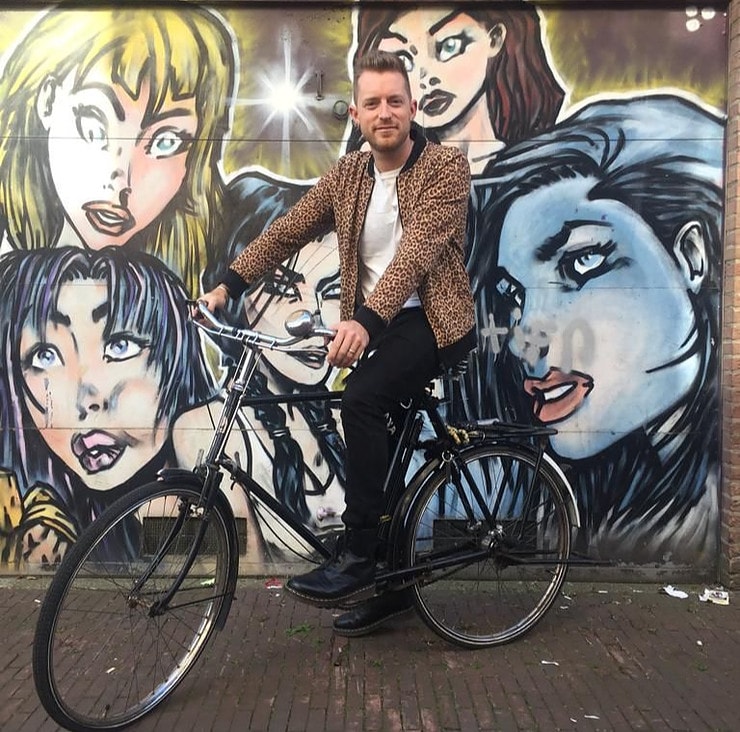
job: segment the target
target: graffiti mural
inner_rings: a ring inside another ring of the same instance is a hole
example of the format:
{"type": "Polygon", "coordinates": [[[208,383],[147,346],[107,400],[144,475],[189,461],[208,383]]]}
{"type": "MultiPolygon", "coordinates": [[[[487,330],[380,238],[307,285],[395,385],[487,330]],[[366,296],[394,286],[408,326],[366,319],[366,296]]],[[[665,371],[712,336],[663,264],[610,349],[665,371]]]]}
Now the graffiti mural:
{"type": "MultiPolygon", "coordinates": [[[[718,533],[718,353],[727,26],[723,12],[706,8],[510,4],[491,7],[361,3],[352,10],[328,5],[178,7],[149,5],[104,8],[52,5],[41,11],[0,6],[0,264],[2,373],[0,377],[0,563],[6,572],[28,565],[54,566],[83,529],[112,499],[165,466],[192,466],[206,443],[237,354],[227,345],[202,338],[187,321],[187,300],[217,283],[229,261],[297,200],[339,156],[364,144],[348,120],[353,59],[379,47],[404,59],[419,108],[416,119],[431,139],[466,151],[473,175],[467,261],[476,296],[479,342],[466,380],[446,387],[452,416],[514,419],[556,426],[550,449],[570,473],[584,521],[579,550],[633,565],[712,566],[718,533]]],[[[319,532],[340,525],[345,481],[343,432],[336,411],[323,402],[244,409],[231,448],[253,476],[269,486],[300,520],[319,532]]],[[[246,292],[224,317],[279,334],[285,315],[298,307],[321,311],[325,323],[335,322],[341,281],[334,237],[329,231],[246,292]]],[[[333,389],[342,378],[311,352],[267,355],[251,387],[254,396],[333,389]]],[[[236,515],[247,520],[247,563],[291,559],[292,542],[230,490],[236,515]]]]}
{"type": "Polygon", "coordinates": [[[582,543],[604,557],[685,562],[715,547],[717,517],[718,421],[717,362],[722,215],[723,122],[688,101],[672,96],[646,96],[624,101],[594,101],[546,133],[507,149],[476,184],[476,239],[470,254],[470,268],[477,300],[480,342],[466,400],[473,413],[557,426],[558,432],[551,440],[552,449],[570,468],[585,518],[582,543]]]}
{"type": "Polygon", "coordinates": [[[14,552],[48,561],[58,557],[63,547],[111,501],[143,480],[152,480],[158,469],[175,463],[171,429],[177,416],[216,393],[197,338],[186,322],[186,293],[179,282],[157,258],[111,246],[98,251],[76,247],[55,247],[28,252],[16,251],[3,255],[1,268],[3,367],[0,387],[3,469],[14,475],[24,501],[14,552]],[[25,524],[42,527],[42,545],[25,524]]]}

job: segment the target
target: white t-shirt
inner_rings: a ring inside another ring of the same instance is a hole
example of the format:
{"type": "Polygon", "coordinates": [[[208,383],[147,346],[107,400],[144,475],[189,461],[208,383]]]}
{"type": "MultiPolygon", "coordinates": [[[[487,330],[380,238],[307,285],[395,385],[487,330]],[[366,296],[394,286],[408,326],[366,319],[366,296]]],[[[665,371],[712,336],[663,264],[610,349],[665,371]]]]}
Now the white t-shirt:
{"type": "MultiPolygon", "coordinates": [[[[364,297],[367,299],[397,252],[402,234],[402,226],[399,212],[396,188],[397,178],[401,168],[385,172],[376,172],[376,178],[359,243],[360,261],[359,265],[360,283],[364,297]]],[[[422,304],[415,291],[403,307],[417,307],[422,304]]]]}

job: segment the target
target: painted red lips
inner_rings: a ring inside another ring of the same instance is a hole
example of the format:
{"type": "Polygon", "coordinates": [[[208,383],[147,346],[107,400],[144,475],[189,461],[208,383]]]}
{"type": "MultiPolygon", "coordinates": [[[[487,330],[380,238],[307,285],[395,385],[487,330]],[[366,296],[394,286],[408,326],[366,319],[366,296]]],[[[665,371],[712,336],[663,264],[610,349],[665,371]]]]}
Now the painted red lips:
{"type": "Polygon", "coordinates": [[[572,415],[582,404],[594,386],[593,379],[590,375],[575,371],[565,372],[556,368],[551,368],[544,378],[527,378],[524,382],[524,391],[534,398],[533,410],[537,419],[546,424],[563,421],[572,415]]]}
{"type": "Polygon", "coordinates": [[[95,230],[101,233],[114,236],[119,236],[130,230],[136,223],[134,218],[128,209],[122,206],[115,205],[104,201],[94,201],[86,204],[82,207],[85,212],[88,221],[95,230]]]}
{"type": "Polygon", "coordinates": [[[93,474],[109,468],[116,463],[123,453],[127,445],[109,433],[101,430],[94,430],[84,434],[77,433],[73,438],[71,446],[74,453],[87,473],[93,474]]]}

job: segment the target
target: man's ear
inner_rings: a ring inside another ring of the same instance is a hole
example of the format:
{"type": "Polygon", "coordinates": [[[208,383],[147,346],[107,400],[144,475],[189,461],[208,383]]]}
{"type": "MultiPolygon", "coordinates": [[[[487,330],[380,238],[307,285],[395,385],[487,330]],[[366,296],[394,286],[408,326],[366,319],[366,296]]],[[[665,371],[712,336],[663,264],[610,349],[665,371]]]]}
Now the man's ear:
{"type": "Polygon", "coordinates": [[[348,110],[352,122],[355,127],[359,127],[358,116],[358,112],[357,108],[354,103],[350,103],[348,110]]]}
{"type": "Polygon", "coordinates": [[[39,119],[47,132],[50,126],[50,119],[52,112],[58,84],[57,80],[52,76],[48,76],[44,81],[39,90],[36,100],[36,108],[39,119]]]}
{"type": "Polygon", "coordinates": [[[694,220],[687,223],[681,228],[674,240],[673,249],[674,256],[687,284],[689,291],[698,292],[705,278],[707,261],[705,241],[702,227],[699,221],[694,220]]]}
{"type": "Polygon", "coordinates": [[[488,34],[490,39],[490,43],[489,58],[492,58],[498,55],[503,48],[507,32],[506,26],[502,23],[496,23],[491,29],[488,34]]]}

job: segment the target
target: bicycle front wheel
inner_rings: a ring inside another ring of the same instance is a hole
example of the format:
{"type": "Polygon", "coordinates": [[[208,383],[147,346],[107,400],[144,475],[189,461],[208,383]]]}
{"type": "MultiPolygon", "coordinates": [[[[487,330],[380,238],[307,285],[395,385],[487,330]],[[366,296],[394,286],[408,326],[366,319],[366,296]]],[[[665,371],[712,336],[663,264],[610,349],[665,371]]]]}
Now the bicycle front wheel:
{"type": "Polygon", "coordinates": [[[33,671],[36,688],[44,708],[55,721],[71,731],[112,730],[126,726],[146,714],[169,695],[190,670],[212,634],[220,611],[233,589],[237,566],[232,514],[226,500],[221,493],[207,515],[197,507],[200,495],[199,488],[158,482],[142,486],[115,503],[87,529],[65,557],[52,580],[40,610],[33,646],[33,671]],[[200,527],[206,528],[198,554],[171,598],[163,602],[184,565],[200,527]]]}
{"type": "Polygon", "coordinates": [[[526,633],[543,617],[554,601],[565,579],[571,542],[571,525],[565,500],[567,489],[557,474],[545,463],[540,463],[538,471],[536,454],[528,448],[487,443],[467,450],[440,466],[424,485],[411,505],[406,554],[407,566],[419,568],[419,575],[413,589],[418,610],[429,627],[448,641],[464,647],[479,648],[507,643],[526,633]]]}

